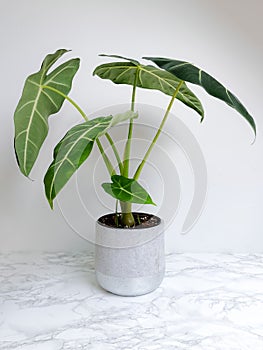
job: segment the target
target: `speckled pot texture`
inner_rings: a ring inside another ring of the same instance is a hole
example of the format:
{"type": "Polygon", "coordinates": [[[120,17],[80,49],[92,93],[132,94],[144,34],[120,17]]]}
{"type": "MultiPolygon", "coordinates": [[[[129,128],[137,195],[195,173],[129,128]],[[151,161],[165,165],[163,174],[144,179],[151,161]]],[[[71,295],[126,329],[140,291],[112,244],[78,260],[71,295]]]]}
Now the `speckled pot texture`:
{"type": "Polygon", "coordinates": [[[106,290],[112,293],[123,296],[136,296],[149,293],[156,289],[161,283],[163,279],[165,271],[164,232],[164,221],[158,218],[158,224],[151,227],[125,229],[112,227],[101,223],[99,218],[96,224],[95,264],[96,277],[100,286],[106,290]]]}

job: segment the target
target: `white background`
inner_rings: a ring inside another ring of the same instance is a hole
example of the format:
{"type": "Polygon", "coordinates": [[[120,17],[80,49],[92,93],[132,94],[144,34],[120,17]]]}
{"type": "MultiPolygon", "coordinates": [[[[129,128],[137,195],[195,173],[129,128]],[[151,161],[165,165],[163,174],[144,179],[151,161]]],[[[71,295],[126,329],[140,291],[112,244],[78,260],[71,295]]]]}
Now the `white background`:
{"type": "MultiPolygon", "coordinates": [[[[94,1],[74,0],[17,1],[11,0],[0,0],[1,87],[0,170],[0,250],[70,250],[93,249],[92,245],[71,229],[57,206],[51,211],[44,196],[42,180],[45,171],[51,160],[52,148],[64,134],[67,129],[80,119],[71,106],[65,105],[60,113],[50,118],[50,133],[31,176],[34,181],[27,180],[18,170],[13,150],[13,113],[21,93],[25,77],[31,73],[37,71],[44,56],[60,48],[69,48],[73,51],[66,57],[81,57],[81,67],[75,79],[71,95],[89,114],[106,106],[130,102],[130,87],[118,86],[91,76],[95,66],[105,61],[98,57],[99,52],[118,54],[139,59],[143,56],[163,56],[190,61],[206,70],[234,92],[247,107],[256,120],[258,131],[256,143],[252,146],[253,134],[245,120],[225,104],[208,96],[198,87],[193,88],[203,102],[206,114],[205,120],[201,126],[197,115],[180,103],[174,104],[173,113],[184,122],[196,137],[206,159],[208,175],[208,194],[205,208],[195,227],[186,235],[182,236],[180,230],[185,217],[192,187],[191,175],[182,180],[182,204],[177,216],[167,230],[167,251],[263,252],[263,226],[262,203],[263,194],[262,135],[262,88],[263,34],[262,17],[263,6],[260,0],[243,1],[175,0],[153,1],[143,0],[139,2],[98,0],[94,1]]],[[[138,91],[138,102],[165,108],[170,98],[157,92],[138,91]]],[[[80,222],[91,233],[94,225],[92,215],[85,218],[76,210],[73,192],[71,201],[64,204],[70,212],[69,221],[80,222]]],[[[87,199],[87,204],[99,217],[101,205],[96,196],[87,199]]],[[[92,179],[90,172],[96,161],[97,153],[88,162],[87,181],[92,188],[92,179]]],[[[179,154],[177,168],[184,167],[184,161],[179,154]]],[[[151,190],[152,197],[162,198],[155,185],[156,194],[151,190]]],[[[170,132],[174,125],[170,119],[168,127],[170,132]]],[[[64,194],[65,198],[70,192],[70,185],[64,194]]],[[[169,169],[162,165],[164,175],[169,169]]],[[[167,206],[173,207],[171,199],[167,206]]]]}

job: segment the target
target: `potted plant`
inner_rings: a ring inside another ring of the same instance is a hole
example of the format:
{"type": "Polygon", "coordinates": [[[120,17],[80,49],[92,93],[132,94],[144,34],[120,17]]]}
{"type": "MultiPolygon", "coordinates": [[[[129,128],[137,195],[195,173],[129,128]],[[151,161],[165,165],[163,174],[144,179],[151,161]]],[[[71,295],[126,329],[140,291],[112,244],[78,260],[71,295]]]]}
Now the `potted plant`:
{"type": "Polygon", "coordinates": [[[136,203],[155,205],[150,195],[139,183],[139,177],[148,158],[162,131],[175,99],[179,100],[200,115],[202,122],[204,115],[202,104],[185,83],[189,82],[201,86],[211,95],[225,102],[245,118],[256,135],[256,128],[254,120],[239,100],[220,83],[207,73],[187,62],[164,58],[144,57],[154,65],[144,65],[136,60],[114,55],[100,55],[106,57],[110,57],[119,61],[102,64],[96,67],[93,74],[101,78],[110,80],[116,84],[132,85],[130,110],[117,115],[99,116],[90,120],[78,104],[69,97],[73,79],[79,68],[80,60],[76,58],[68,60],[51,71],[52,65],[69,50],[61,49],[46,56],[39,71],[29,76],[26,80],[22,94],[14,114],[15,132],[15,150],[19,168],[25,176],[29,176],[48,132],[48,117],[58,112],[66,99],[83,116],[84,122],[76,125],[67,132],[54,149],[53,160],[44,177],[45,192],[49,205],[53,209],[53,201],[71,177],[89,156],[94,145],[96,144],[106,165],[111,181],[102,185],[105,191],[116,199],[116,209],[111,213],[100,217],[96,224],[97,233],[95,255],[95,268],[98,282],[107,290],[120,295],[138,295],[147,293],[157,288],[163,279],[165,262],[164,257],[164,227],[162,219],[147,213],[133,213],[131,204],[136,203]],[[133,133],[133,127],[138,114],[135,110],[135,100],[137,88],[159,90],[171,98],[159,127],[145,155],[139,164],[134,174],[130,174],[130,155],[133,133]],[[112,126],[128,120],[127,138],[122,158],[109,132],[112,126]],[[100,141],[100,137],[106,137],[116,157],[118,169],[113,166],[100,141]]]}

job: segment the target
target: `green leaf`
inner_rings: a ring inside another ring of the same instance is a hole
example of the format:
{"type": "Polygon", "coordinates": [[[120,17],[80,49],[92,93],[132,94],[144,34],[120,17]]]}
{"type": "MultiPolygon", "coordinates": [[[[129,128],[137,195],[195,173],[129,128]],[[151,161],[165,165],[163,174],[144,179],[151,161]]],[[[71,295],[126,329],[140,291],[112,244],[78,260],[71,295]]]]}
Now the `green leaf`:
{"type": "Polygon", "coordinates": [[[14,113],[15,133],[15,150],[19,167],[21,171],[24,175],[28,176],[36,160],[41,147],[48,133],[48,117],[52,114],[57,113],[61,108],[64,101],[64,97],[52,91],[42,88],[45,85],[58,89],[67,96],[71,88],[73,78],[79,67],[79,59],[72,59],[59,66],[48,75],[48,72],[52,65],[64,54],[69,50],[61,49],[52,54],[47,55],[43,62],[39,71],[31,75],[26,79],[21,97],[14,113]]]}
{"type": "Polygon", "coordinates": [[[140,64],[137,60],[133,59],[118,55],[113,55],[101,54],[98,56],[105,57],[114,58],[123,59],[132,63],[136,65],[140,65],[140,64]]]}
{"type": "MultiPolygon", "coordinates": [[[[124,113],[120,113],[113,116],[111,121],[109,127],[110,128],[118,124],[127,120],[132,119],[138,118],[138,113],[130,110],[129,110],[124,113]]],[[[103,133],[106,133],[107,129],[106,131],[103,133]]]]}
{"type": "MultiPolygon", "coordinates": [[[[135,80],[136,70],[139,69],[139,72],[137,86],[142,88],[158,90],[172,97],[174,93],[180,81],[180,80],[170,73],[155,67],[137,64],[132,61],[128,62],[119,62],[103,64],[99,66],[94,70],[93,74],[98,76],[103,79],[108,79],[117,84],[122,84],[133,85],[135,80]]],[[[199,100],[184,83],[180,89],[177,98],[182,102],[199,113],[203,119],[204,112],[203,108],[199,100]]]]}
{"type": "Polygon", "coordinates": [[[142,204],[149,204],[156,205],[152,200],[148,193],[136,180],[132,179],[119,175],[114,175],[111,177],[112,183],[103,183],[102,186],[105,191],[113,197],[123,202],[126,202],[142,204]]]}
{"type": "Polygon", "coordinates": [[[95,140],[107,132],[109,128],[118,123],[131,118],[137,117],[137,113],[129,111],[122,114],[118,114],[114,116],[100,117],[82,123],[71,128],[57,145],[54,150],[53,161],[49,167],[45,176],[44,180],[46,196],[52,209],[53,207],[53,200],[75,172],[88,157],[92,150],[95,140]]]}
{"type": "Polygon", "coordinates": [[[180,79],[200,86],[204,88],[207,92],[209,94],[225,102],[241,114],[245,118],[252,128],[256,136],[256,126],[253,118],[248,112],[244,106],[235,95],[228,90],[219,82],[210,75],[199,68],[198,68],[190,63],[183,61],[175,60],[167,58],[145,57],[143,58],[154,62],[158,66],[168,72],[180,79]]]}

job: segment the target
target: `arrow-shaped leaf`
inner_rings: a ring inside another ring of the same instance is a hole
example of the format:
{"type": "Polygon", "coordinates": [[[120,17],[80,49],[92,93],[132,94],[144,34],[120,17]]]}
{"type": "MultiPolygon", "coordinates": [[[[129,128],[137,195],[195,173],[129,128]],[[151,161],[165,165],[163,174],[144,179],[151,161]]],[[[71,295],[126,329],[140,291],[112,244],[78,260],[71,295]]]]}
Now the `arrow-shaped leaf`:
{"type": "MultiPolygon", "coordinates": [[[[180,80],[170,73],[158,68],[151,66],[147,66],[136,63],[137,61],[132,60],[129,62],[119,62],[103,64],[99,66],[94,70],[93,74],[98,76],[103,79],[108,79],[117,84],[127,84],[133,86],[137,69],[139,70],[137,86],[142,88],[158,90],[170,96],[173,95],[180,81],[180,80]]],[[[181,87],[177,97],[183,103],[192,108],[200,114],[202,118],[204,114],[201,102],[199,100],[184,83],[181,87]]],[[[112,55],[112,57],[122,57],[120,56],[112,55]]]]}
{"type": "Polygon", "coordinates": [[[245,118],[252,128],[256,136],[256,126],[253,118],[248,112],[244,106],[235,95],[228,90],[219,82],[207,73],[188,62],[170,59],[169,58],[147,57],[143,58],[154,62],[158,66],[168,72],[180,79],[200,86],[204,88],[207,92],[209,94],[225,102],[230,106],[236,110],[245,118]]]}
{"type": "Polygon", "coordinates": [[[118,123],[128,119],[137,117],[137,113],[129,111],[122,114],[118,114],[114,116],[103,117],[99,117],[77,125],[71,128],[57,145],[54,150],[53,161],[49,167],[45,176],[44,180],[46,196],[50,204],[51,208],[53,208],[53,200],[75,172],[88,157],[91,152],[95,140],[107,132],[109,128],[118,123]]]}
{"type": "Polygon", "coordinates": [[[39,71],[29,76],[26,80],[24,86],[23,91],[14,115],[15,131],[15,148],[18,164],[22,173],[28,176],[37,158],[40,149],[48,133],[48,117],[52,114],[57,113],[60,109],[64,101],[64,97],[52,91],[43,88],[44,85],[54,88],[60,91],[66,96],[71,88],[73,78],[79,67],[79,59],[72,59],[59,66],[49,74],[47,74],[52,65],[64,54],[69,50],[60,49],[53,54],[47,55],[43,62],[39,71]]]}
{"type": "Polygon", "coordinates": [[[105,191],[113,197],[123,202],[126,202],[142,204],[150,204],[155,205],[147,191],[135,180],[119,175],[114,175],[111,177],[112,183],[103,183],[102,186],[105,191]]]}

